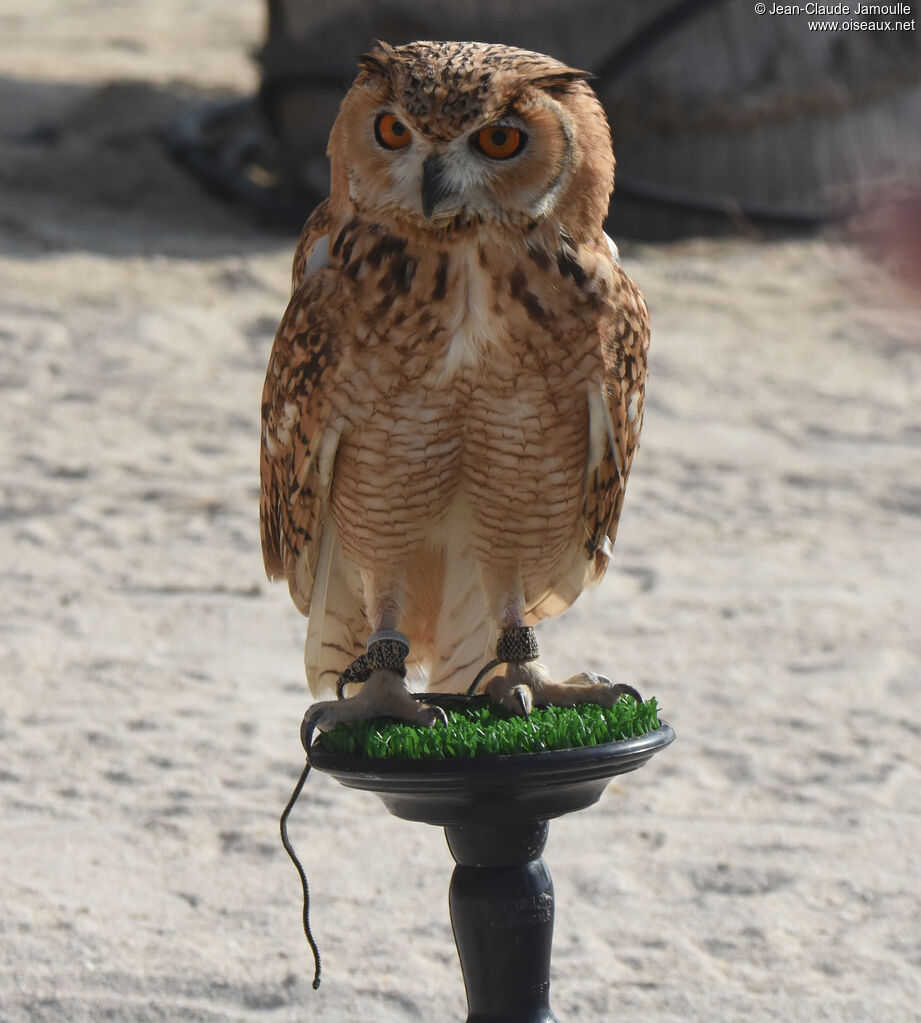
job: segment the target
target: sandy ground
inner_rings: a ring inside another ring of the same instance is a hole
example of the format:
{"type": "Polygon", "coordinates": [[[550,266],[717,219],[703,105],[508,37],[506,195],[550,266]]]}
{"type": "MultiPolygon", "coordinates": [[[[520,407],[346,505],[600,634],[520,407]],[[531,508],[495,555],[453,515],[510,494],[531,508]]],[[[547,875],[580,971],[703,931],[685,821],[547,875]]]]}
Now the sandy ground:
{"type": "MultiPolygon", "coordinates": [[[[255,5],[12,2],[0,16],[0,362],[2,615],[0,627],[0,1021],[102,1021],[460,1021],[465,1003],[445,903],[451,861],[439,830],[392,820],[376,800],[314,775],[292,826],[314,887],[314,923],[327,964],[323,988],[310,991],[311,962],[300,932],[298,880],[277,839],[277,816],[303,763],[296,731],[307,700],[301,671],[302,619],[262,573],[256,512],[259,391],[273,331],[285,303],[292,242],[203,196],[164,156],[153,130],[206,95],[251,91],[256,77],[246,54],[261,38],[261,6],[255,5]]],[[[921,726],[917,698],[921,629],[921,313],[884,267],[838,241],[704,242],[626,249],[627,266],[648,296],[654,319],[653,369],[644,441],[630,487],[614,571],[566,617],[542,629],[543,647],[554,670],[601,669],[657,695],[680,738],[645,769],[614,784],[597,807],[553,824],[547,853],[558,895],[552,1000],[563,1021],[907,1021],[921,1019],[921,726]]]]}

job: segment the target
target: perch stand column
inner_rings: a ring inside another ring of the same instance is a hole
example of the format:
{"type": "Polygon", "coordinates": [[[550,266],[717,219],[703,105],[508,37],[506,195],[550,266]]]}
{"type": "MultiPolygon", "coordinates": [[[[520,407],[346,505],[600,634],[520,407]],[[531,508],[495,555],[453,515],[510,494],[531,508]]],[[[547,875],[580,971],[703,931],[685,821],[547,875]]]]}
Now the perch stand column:
{"type": "Polygon", "coordinates": [[[467,994],[469,1023],[559,1023],[549,1007],[550,967],[554,911],[553,887],[549,871],[541,856],[550,829],[547,820],[503,823],[490,826],[446,826],[447,843],[456,863],[448,896],[452,923],[467,994]]]}
{"type": "Polygon", "coordinates": [[[549,979],[554,909],[553,886],[541,855],[549,832],[549,820],[595,804],[613,776],[636,770],[674,739],[674,732],[665,721],[658,728],[641,736],[590,747],[527,754],[452,760],[414,761],[362,758],[331,753],[321,748],[310,748],[310,765],[329,774],[348,787],[374,792],[397,818],[443,827],[456,864],[450,889],[450,911],[468,998],[468,1023],[559,1023],[549,1007],[549,979]]]}

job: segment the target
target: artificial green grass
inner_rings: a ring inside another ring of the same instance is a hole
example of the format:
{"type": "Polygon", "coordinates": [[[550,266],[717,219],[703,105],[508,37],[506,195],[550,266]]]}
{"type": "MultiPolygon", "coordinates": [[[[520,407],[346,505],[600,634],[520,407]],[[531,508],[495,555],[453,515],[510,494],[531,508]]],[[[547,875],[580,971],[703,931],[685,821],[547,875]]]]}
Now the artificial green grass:
{"type": "Polygon", "coordinates": [[[574,707],[551,707],[533,710],[529,717],[511,715],[492,703],[447,709],[448,725],[425,728],[384,718],[339,725],[319,737],[320,748],[330,752],[371,758],[434,759],[465,758],[551,751],[596,745],[642,735],[659,728],[658,709],[655,697],[640,703],[626,695],[611,707],[585,704],[574,707]]]}

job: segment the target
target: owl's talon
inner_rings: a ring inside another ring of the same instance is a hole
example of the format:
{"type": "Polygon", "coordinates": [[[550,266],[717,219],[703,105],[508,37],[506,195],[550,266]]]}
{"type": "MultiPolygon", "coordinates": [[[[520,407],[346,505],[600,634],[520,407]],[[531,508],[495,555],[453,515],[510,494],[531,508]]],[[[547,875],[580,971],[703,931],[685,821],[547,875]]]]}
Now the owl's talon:
{"type": "Polygon", "coordinates": [[[627,695],[631,696],[637,703],[642,704],[644,700],[636,688],[626,683],[615,683],[606,677],[598,675],[599,684],[609,687],[613,698],[613,702],[617,702],[622,696],[627,695]]]}
{"type": "Polygon", "coordinates": [[[529,716],[533,705],[533,700],[531,691],[528,687],[519,685],[515,687],[508,695],[506,699],[506,705],[513,702],[518,705],[514,708],[516,712],[523,716],[529,716]]]}
{"type": "Polygon", "coordinates": [[[420,712],[414,723],[424,727],[434,727],[437,723],[447,727],[448,721],[447,715],[442,707],[422,703],[419,708],[420,712]]]}
{"type": "Polygon", "coordinates": [[[507,671],[505,675],[497,676],[490,680],[485,689],[485,694],[511,713],[521,716],[529,716],[534,704],[533,692],[530,686],[515,679],[511,671],[507,671]]]}
{"type": "Polygon", "coordinates": [[[331,711],[335,705],[332,701],[324,701],[313,704],[304,715],[301,726],[301,740],[304,750],[309,754],[316,730],[325,731],[335,726],[335,721],[327,727],[323,725],[331,719],[331,711]]]}

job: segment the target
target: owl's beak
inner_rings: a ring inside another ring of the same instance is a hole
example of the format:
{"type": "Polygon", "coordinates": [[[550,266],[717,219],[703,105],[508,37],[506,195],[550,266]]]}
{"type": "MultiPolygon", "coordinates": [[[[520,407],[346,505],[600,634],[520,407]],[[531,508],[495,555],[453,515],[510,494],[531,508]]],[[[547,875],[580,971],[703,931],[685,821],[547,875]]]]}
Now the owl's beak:
{"type": "Polygon", "coordinates": [[[423,165],[421,188],[422,211],[427,220],[432,220],[435,208],[443,201],[457,194],[455,188],[447,181],[443,159],[440,155],[434,154],[426,158],[423,165]]]}

